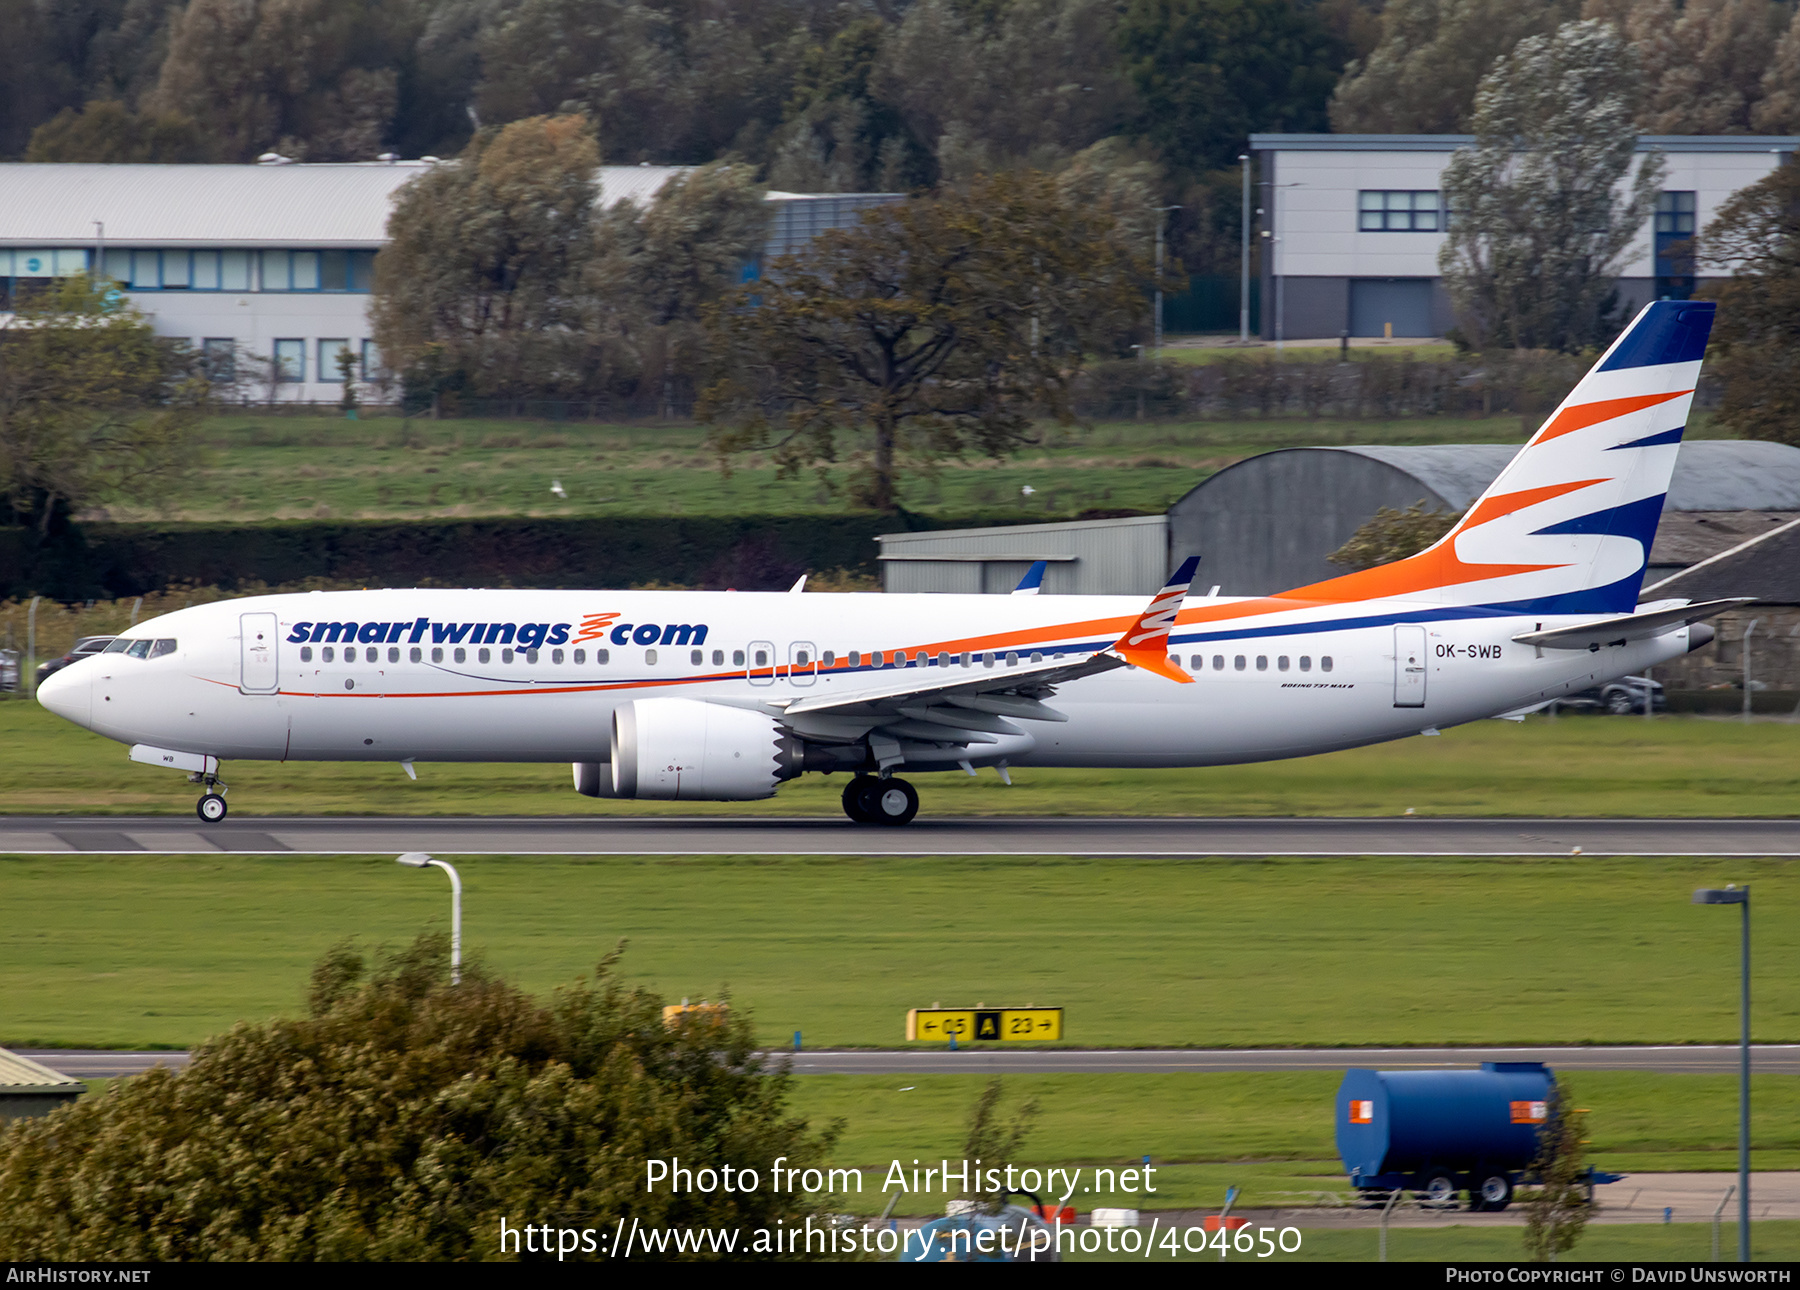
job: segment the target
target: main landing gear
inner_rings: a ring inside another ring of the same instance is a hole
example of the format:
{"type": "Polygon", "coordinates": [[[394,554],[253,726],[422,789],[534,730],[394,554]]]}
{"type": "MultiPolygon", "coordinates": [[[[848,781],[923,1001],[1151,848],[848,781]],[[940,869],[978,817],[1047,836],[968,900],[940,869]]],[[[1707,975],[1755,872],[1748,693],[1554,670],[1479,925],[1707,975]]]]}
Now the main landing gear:
{"type": "Polygon", "coordinates": [[[196,772],[189,775],[189,783],[204,784],[207,790],[196,805],[196,813],[202,822],[215,823],[222,821],[228,812],[225,796],[229,788],[214,774],[201,774],[196,772]]]}
{"type": "Polygon", "coordinates": [[[867,824],[904,825],[914,819],[919,807],[919,795],[909,782],[896,778],[880,778],[870,775],[857,775],[846,785],[842,797],[842,805],[847,816],[856,823],[867,824]]]}

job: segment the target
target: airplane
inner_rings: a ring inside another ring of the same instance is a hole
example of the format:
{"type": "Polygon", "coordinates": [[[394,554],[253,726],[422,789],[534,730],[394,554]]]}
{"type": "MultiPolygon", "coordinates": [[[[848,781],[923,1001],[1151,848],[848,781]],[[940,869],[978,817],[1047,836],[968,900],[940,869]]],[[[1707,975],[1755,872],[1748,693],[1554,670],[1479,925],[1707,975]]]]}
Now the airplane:
{"type": "Polygon", "coordinates": [[[1035,767],[1178,767],[1293,758],[1423,734],[1485,717],[1510,716],[1700,648],[1714,637],[1704,619],[1748,600],[1637,602],[1714,315],[1712,303],[1663,301],[1648,304],[1449,533],[1419,555],[1268,596],[1189,595],[1199,557],[1189,556],[1153,598],[1039,595],[1040,569],[1012,596],[627,591],[390,589],[260,596],[187,608],[131,627],[101,653],[45,680],[38,700],[57,715],[130,747],[130,760],[188,772],[203,822],[227,815],[221,764],[235,760],[397,763],[414,778],[416,762],[569,762],[576,792],[599,799],[740,801],[762,799],[804,772],[848,773],[842,809],[857,824],[905,825],[919,811],[918,791],[899,774],[1035,767]]]}

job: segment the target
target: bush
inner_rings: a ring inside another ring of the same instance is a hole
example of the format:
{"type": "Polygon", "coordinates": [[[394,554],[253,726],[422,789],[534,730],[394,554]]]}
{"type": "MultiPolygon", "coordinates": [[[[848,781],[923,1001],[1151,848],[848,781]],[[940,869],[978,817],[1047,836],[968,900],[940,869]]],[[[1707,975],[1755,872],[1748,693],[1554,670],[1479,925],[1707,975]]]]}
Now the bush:
{"type": "Polygon", "coordinates": [[[512,1257],[499,1248],[500,1222],[611,1230],[635,1218],[647,1226],[768,1228],[819,1213],[809,1196],[768,1186],[774,1159],[802,1168],[819,1163],[833,1139],[785,1115],[786,1075],[764,1069],[742,1014],[705,1012],[666,1028],[655,996],[621,986],[603,960],[594,978],[541,1003],[472,965],[450,986],[446,937],[435,934],[373,964],[344,947],[324,957],[313,973],[308,1017],[238,1027],[200,1047],[185,1072],[158,1069],[42,1118],[18,1121],[0,1135],[0,1260],[461,1260],[512,1257]],[[756,1168],[764,1184],[752,1192],[646,1192],[645,1158],[756,1168]]]}

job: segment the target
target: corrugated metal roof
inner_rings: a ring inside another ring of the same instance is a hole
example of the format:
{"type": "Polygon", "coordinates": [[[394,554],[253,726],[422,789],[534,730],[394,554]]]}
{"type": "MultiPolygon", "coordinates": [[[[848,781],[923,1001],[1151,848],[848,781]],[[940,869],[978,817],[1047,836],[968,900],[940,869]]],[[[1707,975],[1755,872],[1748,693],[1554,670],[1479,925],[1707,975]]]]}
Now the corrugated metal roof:
{"type": "MultiPolygon", "coordinates": [[[[394,192],[430,167],[428,162],[265,165],[200,165],[0,164],[0,246],[93,246],[97,221],[103,222],[106,243],[117,246],[247,246],[378,247],[385,241],[385,228],[394,192]]],[[[666,182],[688,166],[601,167],[602,201],[611,204],[628,199],[645,205],[666,182]]]]}
{"type": "MultiPolygon", "coordinates": [[[[1665,509],[1673,511],[1800,511],[1800,448],[1761,441],[1695,440],[1682,443],[1665,509]]],[[[1515,445],[1440,445],[1436,446],[1358,446],[1283,450],[1348,452],[1368,457],[1410,474],[1456,510],[1466,509],[1487,487],[1519,450],[1515,445]]]]}
{"type": "Polygon", "coordinates": [[[8,1050],[0,1049],[0,1095],[30,1092],[58,1092],[81,1091],[86,1088],[83,1083],[8,1050]]]}

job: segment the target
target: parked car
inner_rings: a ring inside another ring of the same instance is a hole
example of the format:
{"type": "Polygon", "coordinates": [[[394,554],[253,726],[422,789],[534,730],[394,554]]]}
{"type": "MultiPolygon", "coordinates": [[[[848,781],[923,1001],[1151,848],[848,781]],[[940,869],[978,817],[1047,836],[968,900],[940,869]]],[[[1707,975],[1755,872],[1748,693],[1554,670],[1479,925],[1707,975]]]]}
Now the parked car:
{"type": "Polygon", "coordinates": [[[1556,701],[1556,710],[1599,711],[1615,715],[1644,714],[1646,701],[1652,704],[1651,711],[1660,712],[1667,709],[1663,685],[1649,678],[1634,675],[1624,677],[1604,685],[1576,693],[1556,701]]]}
{"type": "Polygon", "coordinates": [[[81,637],[71,651],[59,658],[48,660],[37,667],[36,680],[40,685],[50,676],[77,661],[103,651],[116,637],[111,635],[81,637]]]}
{"type": "Polygon", "coordinates": [[[0,650],[0,692],[16,692],[20,687],[21,678],[20,655],[16,650],[0,650]]]}

